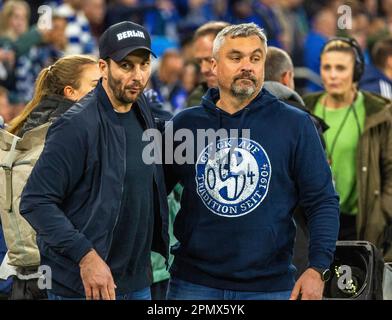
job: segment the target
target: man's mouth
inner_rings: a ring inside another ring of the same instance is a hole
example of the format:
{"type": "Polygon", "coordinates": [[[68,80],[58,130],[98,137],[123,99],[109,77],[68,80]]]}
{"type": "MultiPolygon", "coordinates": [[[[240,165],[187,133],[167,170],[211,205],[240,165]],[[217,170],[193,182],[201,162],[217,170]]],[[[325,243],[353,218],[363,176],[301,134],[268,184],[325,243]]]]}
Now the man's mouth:
{"type": "Polygon", "coordinates": [[[239,78],[236,78],[235,81],[245,81],[243,80],[251,82],[254,84],[256,83],[256,80],[253,78],[243,77],[239,78]]]}
{"type": "Polygon", "coordinates": [[[130,87],[128,88],[125,89],[132,92],[138,92],[142,90],[142,88],[140,87],[130,87]]]}

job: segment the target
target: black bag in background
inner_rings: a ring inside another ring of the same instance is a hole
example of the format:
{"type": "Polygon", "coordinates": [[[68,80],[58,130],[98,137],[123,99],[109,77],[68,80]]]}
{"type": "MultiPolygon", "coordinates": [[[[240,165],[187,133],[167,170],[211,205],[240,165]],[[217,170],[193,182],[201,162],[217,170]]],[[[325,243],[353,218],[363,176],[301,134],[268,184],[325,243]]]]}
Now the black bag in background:
{"type": "Polygon", "coordinates": [[[332,275],[330,280],[326,282],[323,297],[327,300],[356,299],[357,300],[383,300],[383,284],[384,261],[381,251],[376,248],[372,243],[365,241],[337,241],[336,246],[336,250],[334,260],[330,268],[332,275]],[[351,271],[351,281],[352,285],[351,289],[348,287],[340,288],[339,281],[339,276],[338,269],[342,266],[350,267],[351,271]]]}
{"type": "MultiPolygon", "coordinates": [[[[13,283],[11,293],[9,300],[38,300],[47,299],[47,294],[46,289],[42,290],[38,288],[38,278],[28,279],[30,280],[23,280],[18,278],[17,276],[13,276],[13,283]]],[[[29,269],[24,268],[20,273],[26,276],[33,274],[38,272],[36,267],[29,269]]]]}

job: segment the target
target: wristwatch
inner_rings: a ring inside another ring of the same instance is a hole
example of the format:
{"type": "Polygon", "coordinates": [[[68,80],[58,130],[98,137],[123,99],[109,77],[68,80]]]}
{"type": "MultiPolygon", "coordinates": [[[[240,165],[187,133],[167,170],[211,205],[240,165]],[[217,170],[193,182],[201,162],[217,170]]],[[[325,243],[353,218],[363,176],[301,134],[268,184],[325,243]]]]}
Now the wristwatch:
{"type": "Polygon", "coordinates": [[[331,276],[331,272],[329,268],[326,269],[314,267],[310,267],[319,273],[323,282],[325,282],[329,280],[331,276]]]}

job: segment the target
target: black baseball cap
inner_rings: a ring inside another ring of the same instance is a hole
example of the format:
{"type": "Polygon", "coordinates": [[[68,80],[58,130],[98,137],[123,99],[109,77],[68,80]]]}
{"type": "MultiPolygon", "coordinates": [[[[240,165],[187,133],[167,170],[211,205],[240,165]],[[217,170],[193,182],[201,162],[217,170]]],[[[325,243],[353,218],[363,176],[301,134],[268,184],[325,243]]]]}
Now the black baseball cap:
{"type": "Polygon", "coordinates": [[[100,58],[103,59],[110,58],[115,61],[120,61],[126,57],[130,53],[138,49],[144,49],[150,52],[155,58],[156,56],[151,49],[151,40],[148,32],[143,26],[129,21],[124,21],[110,26],[101,36],[99,40],[99,50],[100,58]]]}

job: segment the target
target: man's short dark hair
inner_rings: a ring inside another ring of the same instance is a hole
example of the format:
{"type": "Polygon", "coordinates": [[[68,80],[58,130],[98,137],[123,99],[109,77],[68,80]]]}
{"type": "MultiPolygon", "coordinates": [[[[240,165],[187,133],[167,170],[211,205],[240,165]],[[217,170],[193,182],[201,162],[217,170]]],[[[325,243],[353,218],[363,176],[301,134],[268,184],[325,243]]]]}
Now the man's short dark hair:
{"type": "Polygon", "coordinates": [[[385,68],[388,57],[392,56],[392,37],[387,37],[377,41],[372,50],[371,57],[372,55],[372,60],[375,66],[380,69],[382,70],[385,68]]]}
{"type": "Polygon", "coordinates": [[[291,59],[289,55],[283,50],[269,45],[266,57],[265,66],[265,81],[276,81],[280,82],[281,77],[284,73],[289,71],[293,71],[293,64],[291,59]]]}
{"type": "Polygon", "coordinates": [[[201,26],[196,30],[194,35],[193,38],[194,41],[199,38],[204,36],[211,35],[215,38],[218,33],[226,27],[230,25],[229,23],[222,21],[211,21],[201,26]]]}

